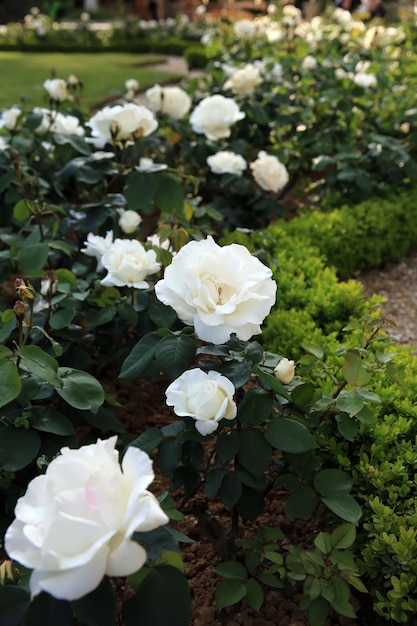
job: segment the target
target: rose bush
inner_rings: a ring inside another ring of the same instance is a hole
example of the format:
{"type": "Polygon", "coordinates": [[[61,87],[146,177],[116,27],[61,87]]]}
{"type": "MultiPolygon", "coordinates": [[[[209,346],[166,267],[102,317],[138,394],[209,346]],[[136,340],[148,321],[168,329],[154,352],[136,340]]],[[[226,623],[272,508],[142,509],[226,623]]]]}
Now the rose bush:
{"type": "Polygon", "coordinates": [[[69,600],[80,598],[96,588],[104,576],[124,576],[139,570],[146,561],[146,550],[131,539],[134,531],[150,531],[168,522],[168,518],[161,509],[154,495],[146,489],[154,477],[151,460],[144,452],[132,447],[127,450],[120,469],[116,447],[117,436],[74,450],[63,448],[60,455],[50,463],[44,475],[35,478],[28,486],[26,494],[18,501],[15,512],[16,518],[7,531],[5,538],[5,547],[10,557],[32,570],[30,586],[32,598],[45,590],[57,598],[69,600]]]}

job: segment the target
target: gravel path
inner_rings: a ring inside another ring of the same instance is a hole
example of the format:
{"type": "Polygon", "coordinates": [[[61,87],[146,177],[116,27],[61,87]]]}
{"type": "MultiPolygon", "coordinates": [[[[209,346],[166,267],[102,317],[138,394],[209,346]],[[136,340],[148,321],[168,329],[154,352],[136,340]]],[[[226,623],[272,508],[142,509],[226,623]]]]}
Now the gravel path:
{"type": "Polygon", "coordinates": [[[413,254],[397,264],[387,264],[382,268],[359,273],[355,278],[361,282],[364,286],[366,296],[378,294],[386,298],[386,302],[381,306],[384,317],[396,323],[396,327],[388,330],[389,334],[400,344],[414,347],[414,354],[417,354],[417,254],[413,254]]]}

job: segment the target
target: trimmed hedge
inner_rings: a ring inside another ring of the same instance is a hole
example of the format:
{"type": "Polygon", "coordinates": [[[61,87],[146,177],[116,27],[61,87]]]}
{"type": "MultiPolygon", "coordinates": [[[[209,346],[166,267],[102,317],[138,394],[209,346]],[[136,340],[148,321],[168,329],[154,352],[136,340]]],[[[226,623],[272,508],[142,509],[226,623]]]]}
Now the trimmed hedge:
{"type": "MultiPolygon", "coordinates": [[[[337,352],[344,345],[361,345],[359,330],[348,336],[340,331],[348,321],[372,310],[379,299],[365,300],[361,285],[355,281],[339,282],[337,275],[346,277],[358,270],[378,266],[388,261],[399,261],[408,253],[417,249],[417,189],[411,189],[384,200],[369,200],[354,207],[345,206],[329,213],[316,212],[304,215],[287,223],[275,222],[262,232],[245,233],[237,232],[227,235],[226,242],[237,242],[245,245],[271,267],[278,284],[278,304],[267,319],[261,339],[267,349],[297,360],[302,354],[301,342],[321,344],[325,352],[324,362],[340,379],[342,359],[337,352]]],[[[381,623],[412,623],[417,613],[417,484],[416,479],[417,457],[417,358],[411,354],[411,349],[396,346],[392,341],[381,341],[374,347],[382,353],[397,352],[395,363],[401,372],[401,381],[395,383],[386,372],[380,372],[372,390],[379,395],[381,402],[375,405],[368,423],[358,423],[358,432],[351,442],[341,436],[335,421],[324,421],[319,431],[321,454],[328,457],[330,467],[338,466],[351,474],[353,481],[352,494],[362,503],[363,513],[358,530],[357,555],[361,562],[364,582],[370,592],[375,612],[381,616],[381,623]]],[[[321,379],[324,391],[332,392],[328,377],[321,379]]],[[[319,381],[313,371],[314,384],[319,381]]]]}

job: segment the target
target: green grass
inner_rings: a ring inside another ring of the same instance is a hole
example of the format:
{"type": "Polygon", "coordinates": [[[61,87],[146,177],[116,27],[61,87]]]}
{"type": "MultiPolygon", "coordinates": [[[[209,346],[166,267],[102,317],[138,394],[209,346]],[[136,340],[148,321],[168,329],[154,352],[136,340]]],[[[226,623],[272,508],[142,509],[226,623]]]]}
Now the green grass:
{"type": "Polygon", "coordinates": [[[78,76],[84,84],[81,106],[91,111],[123,93],[126,79],[134,78],[139,81],[141,89],[146,89],[154,84],[178,81],[183,76],[169,72],[153,70],[151,63],[163,62],[165,58],[158,55],[145,55],[118,53],[85,54],[81,53],[40,53],[0,52],[0,62],[2,85],[0,92],[0,110],[21,103],[23,97],[30,106],[49,106],[42,83],[54,74],[58,78],[67,79],[70,74],[78,76]]]}

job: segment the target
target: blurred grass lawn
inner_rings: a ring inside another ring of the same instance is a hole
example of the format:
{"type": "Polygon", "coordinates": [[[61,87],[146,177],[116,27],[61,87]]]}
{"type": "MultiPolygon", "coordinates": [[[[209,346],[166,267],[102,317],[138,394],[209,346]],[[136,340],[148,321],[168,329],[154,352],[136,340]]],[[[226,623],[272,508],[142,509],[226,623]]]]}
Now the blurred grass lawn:
{"type": "Polygon", "coordinates": [[[178,81],[183,76],[169,72],[153,70],[150,64],[164,62],[165,58],[158,55],[147,55],[116,53],[42,53],[0,52],[0,78],[2,87],[0,91],[0,109],[19,104],[25,97],[29,106],[49,106],[43,87],[44,80],[53,77],[67,79],[70,74],[74,74],[83,81],[84,87],[81,102],[82,108],[91,111],[125,92],[125,80],[133,78],[139,81],[141,90],[146,89],[154,84],[178,81]]]}

